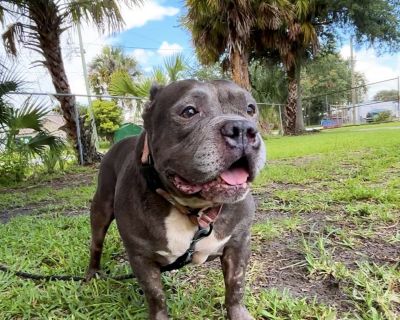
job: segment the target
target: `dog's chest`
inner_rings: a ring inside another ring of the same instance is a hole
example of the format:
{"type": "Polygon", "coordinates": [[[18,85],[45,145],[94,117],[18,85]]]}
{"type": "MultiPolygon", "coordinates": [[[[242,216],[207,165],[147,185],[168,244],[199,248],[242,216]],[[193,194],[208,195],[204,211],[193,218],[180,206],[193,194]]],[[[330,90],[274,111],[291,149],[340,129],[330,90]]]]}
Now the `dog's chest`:
{"type": "MultiPolygon", "coordinates": [[[[165,221],[167,244],[166,250],[157,251],[158,254],[166,258],[171,263],[173,262],[187,251],[194,236],[198,228],[189,219],[174,208],[173,207],[165,221]]],[[[193,264],[201,264],[205,262],[210,255],[220,255],[223,247],[231,237],[229,236],[219,240],[215,235],[214,230],[210,235],[202,239],[196,243],[192,261],[193,264]]]]}

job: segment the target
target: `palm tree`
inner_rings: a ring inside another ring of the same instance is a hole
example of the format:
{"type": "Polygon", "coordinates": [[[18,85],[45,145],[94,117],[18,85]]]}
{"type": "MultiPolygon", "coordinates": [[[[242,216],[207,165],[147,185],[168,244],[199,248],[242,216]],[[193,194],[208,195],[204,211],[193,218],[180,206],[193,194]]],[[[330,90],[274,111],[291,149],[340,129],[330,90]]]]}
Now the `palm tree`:
{"type": "Polygon", "coordinates": [[[283,114],[284,133],[290,135],[301,133],[304,129],[301,101],[301,92],[300,79],[301,67],[305,59],[309,56],[316,53],[318,46],[318,39],[316,27],[312,20],[318,9],[313,0],[290,0],[293,14],[291,19],[286,20],[286,23],[276,30],[257,28],[254,32],[253,36],[254,46],[259,54],[270,59],[283,64],[286,72],[288,87],[288,94],[285,108],[283,114]]]}
{"type": "Polygon", "coordinates": [[[195,46],[198,57],[202,63],[209,65],[219,61],[221,57],[230,65],[233,81],[249,91],[250,85],[248,70],[248,52],[247,47],[253,22],[253,16],[251,13],[251,6],[249,1],[241,1],[237,0],[231,1],[186,0],[187,14],[183,20],[183,25],[192,33],[192,40],[195,46]]]}
{"type": "Polygon", "coordinates": [[[101,54],[97,55],[92,61],[89,65],[89,81],[91,86],[93,90],[96,94],[104,94],[108,93],[108,87],[110,83],[111,78],[111,74],[117,71],[123,71],[127,72],[130,76],[137,76],[140,74],[138,70],[138,63],[134,58],[124,54],[120,48],[114,48],[109,46],[105,46],[102,50],[101,54]]]}
{"type": "MultiPolygon", "coordinates": [[[[48,132],[43,128],[42,121],[44,116],[47,115],[49,108],[38,101],[27,98],[19,109],[15,109],[11,103],[6,99],[10,91],[18,91],[24,83],[16,68],[7,68],[0,61],[0,150],[11,156],[13,164],[23,169],[22,163],[26,163],[31,156],[42,156],[47,149],[55,153],[59,153],[65,146],[61,139],[48,132]],[[19,139],[18,136],[23,129],[31,129],[36,132],[35,136],[27,141],[19,139]]],[[[15,170],[15,175],[13,178],[18,181],[24,177],[24,170],[15,170]]]]}
{"type": "MultiPolygon", "coordinates": [[[[187,64],[182,54],[176,54],[165,58],[164,61],[164,67],[167,73],[168,73],[168,77],[170,82],[176,81],[181,77],[181,73],[185,70],[187,69],[187,64]]],[[[162,72],[163,71],[159,69],[159,71],[161,71],[162,72]]]]}
{"type": "Polygon", "coordinates": [[[191,32],[193,42],[196,48],[197,55],[199,59],[203,64],[210,65],[223,59],[223,65],[229,64],[232,74],[233,81],[244,88],[250,90],[250,85],[248,67],[252,30],[256,27],[270,28],[276,30],[282,24],[282,20],[286,19],[288,12],[288,4],[287,0],[264,1],[262,0],[253,1],[247,0],[217,1],[197,0],[186,0],[187,14],[183,19],[183,25],[191,32]]]}
{"type": "MultiPolygon", "coordinates": [[[[101,31],[110,30],[118,30],[123,22],[119,9],[118,0],[8,0],[0,2],[0,20],[3,24],[8,20],[16,21],[7,27],[7,29],[3,35],[3,39],[6,50],[13,55],[17,55],[17,44],[21,43],[27,48],[40,53],[44,59],[42,63],[48,70],[57,93],[68,94],[56,97],[60,103],[61,109],[66,122],[66,131],[78,151],[78,134],[82,134],[83,157],[82,164],[87,164],[97,161],[99,157],[90,133],[88,134],[84,131],[77,133],[77,120],[80,116],[77,114],[75,97],[70,95],[71,92],[62,57],[60,42],[62,33],[83,21],[94,23],[101,31]]],[[[137,5],[141,0],[125,0],[124,3],[131,5],[137,5]]]]}
{"type": "Polygon", "coordinates": [[[151,87],[153,83],[157,83],[161,85],[165,85],[170,82],[179,80],[183,75],[183,71],[187,70],[187,65],[183,56],[179,54],[176,54],[164,59],[164,64],[165,65],[153,68],[153,73],[149,76],[144,76],[133,79],[127,72],[119,70],[112,75],[109,88],[110,94],[123,96],[128,95],[145,98],[148,96],[151,87]]]}
{"type": "Polygon", "coordinates": [[[134,114],[134,119],[137,119],[140,115],[142,111],[143,103],[148,96],[152,85],[156,83],[160,85],[165,85],[170,82],[179,80],[183,77],[183,73],[188,67],[184,57],[180,54],[176,54],[164,59],[164,65],[162,66],[154,67],[151,76],[142,76],[134,78],[125,71],[118,70],[112,74],[109,88],[109,92],[114,95],[123,96],[131,96],[143,98],[143,100],[137,100],[131,106],[135,109],[134,114]]]}

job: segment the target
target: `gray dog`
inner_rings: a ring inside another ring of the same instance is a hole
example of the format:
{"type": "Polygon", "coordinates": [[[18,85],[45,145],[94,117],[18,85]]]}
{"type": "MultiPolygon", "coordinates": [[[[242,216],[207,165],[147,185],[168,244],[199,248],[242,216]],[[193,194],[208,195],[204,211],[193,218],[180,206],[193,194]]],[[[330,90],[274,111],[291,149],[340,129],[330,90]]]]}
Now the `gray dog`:
{"type": "Polygon", "coordinates": [[[239,320],[252,319],[243,302],[245,273],[250,253],[250,229],[255,209],[254,202],[249,190],[249,184],[265,164],[265,148],[261,137],[256,128],[257,112],[256,102],[248,92],[229,81],[200,82],[193,80],[177,81],[165,87],[152,86],[150,98],[143,115],[145,130],[141,136],[124,139],[112,147],[102,160],[98,180],[98,187],[92,203],[91,212],[92,241],[90,263],[87,276],[88,280],[99,271],[102,248],[105,235],[111,222],[115,218],[134,273],[145,294],[148,304],[150,319],[168,319],[166,301],[161,281],[161,272],[179,268],[189,263],[199,265],[220,255],[226,288],[225,302],[229,319],[239,320]]]}

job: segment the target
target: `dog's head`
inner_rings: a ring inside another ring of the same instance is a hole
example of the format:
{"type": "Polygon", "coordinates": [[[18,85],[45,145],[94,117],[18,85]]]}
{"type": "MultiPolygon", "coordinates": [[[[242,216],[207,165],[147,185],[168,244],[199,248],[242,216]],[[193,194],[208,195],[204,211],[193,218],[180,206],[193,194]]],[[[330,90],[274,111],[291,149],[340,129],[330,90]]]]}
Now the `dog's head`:
{"type": "Polygon", "coordinates": [[[185,80],[172,83],[165,87],[153,86],[150,93],[150,99],[143,116],[145,129],[147,133],[149,150],[153,157],[155,167],[166,188],[175,196],[185,200],[189,203],[207,201],[213,203],[233,203],[244,199],[249,190],[249,184],[255,177],[264,165],[266,153],[263,141],[257,130],[256,124],[258,113],[256,102],[249,93],[232,82],[222,81],[201,82],[193,80],[185,80]]]}

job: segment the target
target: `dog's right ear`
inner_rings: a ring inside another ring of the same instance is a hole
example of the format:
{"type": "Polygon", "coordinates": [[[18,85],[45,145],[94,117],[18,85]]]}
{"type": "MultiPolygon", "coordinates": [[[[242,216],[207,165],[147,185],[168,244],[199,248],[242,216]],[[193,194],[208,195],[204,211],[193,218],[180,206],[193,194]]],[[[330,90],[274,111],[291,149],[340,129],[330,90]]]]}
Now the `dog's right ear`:
{"type": "Polygon", "coordinates": [[[155,97],[161,92],[164,87],[165,86],[160,85],[156,83],[153,83],[150,90],[150,101],[154,101],[155,97]]]}
{"type": "Polygon", "coordinates": [[[152,107],[154,104],[156,96],[161,92],[164,87],[165,86],[160,85],[156,83],[153,83],[150,89],[149,95],[149,99],[145,104],[143,110],[142,117],[146,126],[148,115],[151,113],[152,107]]]}

